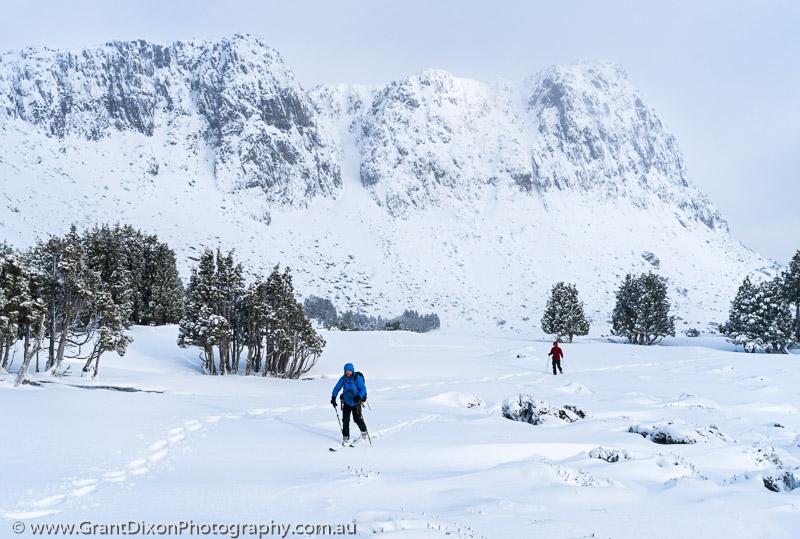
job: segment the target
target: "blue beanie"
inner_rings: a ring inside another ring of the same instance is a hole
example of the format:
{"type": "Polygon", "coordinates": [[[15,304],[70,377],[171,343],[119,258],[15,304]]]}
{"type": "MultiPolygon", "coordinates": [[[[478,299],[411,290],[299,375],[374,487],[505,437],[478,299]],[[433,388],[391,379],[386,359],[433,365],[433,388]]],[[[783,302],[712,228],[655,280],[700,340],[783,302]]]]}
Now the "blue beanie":
{"type": "Polygon", "coordinates": [[[352,363],[348,363],[344,365],[344,371],[345,371],[349,370],[354,372],[354,367],[352,363]]]}

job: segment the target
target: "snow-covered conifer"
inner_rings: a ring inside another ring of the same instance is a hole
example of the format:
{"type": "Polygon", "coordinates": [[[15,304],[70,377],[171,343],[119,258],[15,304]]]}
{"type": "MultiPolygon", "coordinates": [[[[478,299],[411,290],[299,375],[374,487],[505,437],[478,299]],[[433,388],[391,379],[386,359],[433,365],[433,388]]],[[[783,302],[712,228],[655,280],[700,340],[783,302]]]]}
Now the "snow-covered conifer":
{"type": "Polygon", "coordinates": [[[794,339],[795,328],[790,306],[787,299],[785,279],[775,279],[755,285],[746,277],[732,302],[728,321],[719,327],[721,331],[733,344],[742,345],[745,351],[753,352],[760,350],[785,353],[788,346],[794,339]]]}
{"type": "Polygon", "coordinates": [[[635,344],[647,345],[656,343],[665,336],[675,334],[674,321],[674,316],[670,315],[670,306],[667,296],[667,291],[665,282],[655,274],[647,273],[637,277],[627,276],[616,294],[617,300],[612,316],[612,334],[625,336],[631,342],[635,344]]]}
{"type": "Polygon", "coordinates": [[[541,322],[542,328],[546,333],[551,334],[558,340],[566,336],[571,344],[574,335],[587,335],[589,330],[589,324],[585,317],[582,300],[580,301],[576,285],[559,282],[552,289],[541,322]]]}
{"type": "Polygon", "coordinates": [[[797,251],[790,262],[788,270],[784,275],[783,280],[784,291],[787,301],[795,306],[795,341],[800,342],[800,251],[797,251]]]}

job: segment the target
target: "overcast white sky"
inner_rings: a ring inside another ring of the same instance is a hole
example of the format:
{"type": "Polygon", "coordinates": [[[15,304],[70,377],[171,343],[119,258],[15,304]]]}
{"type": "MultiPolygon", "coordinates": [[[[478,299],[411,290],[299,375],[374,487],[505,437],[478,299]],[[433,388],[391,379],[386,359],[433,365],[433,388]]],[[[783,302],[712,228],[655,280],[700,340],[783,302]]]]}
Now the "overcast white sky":
{"type": "Polygon", "coordinates": [[[800,247],[800,57],[800,1],[527,1],[415,0],[391,1],[239,1],[97,0],[27,1],[0,0],[0,51],[29,47],[78,48],[115,40],[142,39],[160,42],[194,38],[216,39],[239,32],[256,33],[277,49],[306,88],[321,83],[384,83],[430,68],[444,69],[458,76],[486,81],[497,78],[518,81],[553,64],[569,63],[586,58],[608,59],[624,65],[632,82],[675,134],[694,182],[705,191],[728,221],[733,235],[750,247],[785,264],[800,247]]]}

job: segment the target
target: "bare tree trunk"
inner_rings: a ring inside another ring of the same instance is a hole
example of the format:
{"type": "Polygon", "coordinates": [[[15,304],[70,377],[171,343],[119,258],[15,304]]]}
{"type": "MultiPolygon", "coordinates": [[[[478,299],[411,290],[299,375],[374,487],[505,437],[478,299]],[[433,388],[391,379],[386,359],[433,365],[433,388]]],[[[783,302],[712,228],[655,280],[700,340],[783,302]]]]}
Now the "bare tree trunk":
{"type": "Polygon", "coordinates": [[[800,300],[796,305],[796,340],[800,342],[800,300]]]}
{"type": "Polygon", "coordinates": [[[46,364],[46,369],[50,369],[55,363],[55,312],[55,293],[51,290],[51,298],[49,324],[49,339],[48,360],[46,364]]]}
{"type": "Polygon", "coordinates": [[[220,358],[219,373],[221,375],[225,375],[227,371],[228,357],[229,350],[226,342],[222,342],[218,345],[220,358]]]}
{"type": "Polygon", "coordinates": [[[209,374],[216,375],[216,369],[214,355],[213,346],[206,346],[206,355],[208,359],[208,366],[209,374]]]}
{"type": "Polygon", "coordinates": [[[11,337],[7,337],[4,349],[2,364],[3,369],[8,370],[9,352],[12,346],[12,341],[11,337]]]}
{"type": "Polygon", "coordinates": [[[52,375],[58,376],[65,353],[68,334],[66,326],[63,330],[59,340],[59,343],[54,363],[50,370],[52,375]]]}
{"type": "Polygon", "coordinates": [[[14,386],[16,387],[24,383],[28,377],[28,369],[33,357],[41,346],[42,335],[41,334],[41,330],[35,339],[35,345],[29,351],[30,333],[30,326],[27,326],[25,334],[25,349],[28,350],[24,357],[23,363],[18,371],[14,386]]]}

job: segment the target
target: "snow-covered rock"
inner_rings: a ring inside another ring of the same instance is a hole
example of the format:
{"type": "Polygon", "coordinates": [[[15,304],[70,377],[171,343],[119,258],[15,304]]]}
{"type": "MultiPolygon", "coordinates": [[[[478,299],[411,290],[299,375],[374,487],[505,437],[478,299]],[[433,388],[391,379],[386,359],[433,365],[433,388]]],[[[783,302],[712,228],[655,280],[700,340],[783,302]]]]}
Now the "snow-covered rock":
{"type": "Polygon", "coordinates": [[[633,425],[629,428],[629,432],[639,434],[645,438],[655,443],[668,445],[671,444],[694,444],[700,442],[704,442],[712,439],[728,441],[729,438],[713,425],[707,427],[699,425],[688,424],[680,420],[671,420],[652,424],[645,424],[633,425]]]}
{"type": "Polygon", "coordinates": [[[585,418],[585,413],[581,410],[571,405],[567,405],[561,408],[553,406],[542,400],[525,394],[508,397],[502,404],[502,414],[505,418],[537,425],[545,423],[553,419],[557,419],[566,422],[571,423],[579,420],[585,418]]]}
{"type": "Polygon", "coordinates": [[[624,449],[609,449],[601,446],[591,450],[588,454],[590,458],[604,460],[610,463],[617,462],[621,460],[628,460],[632,459],[631,455],[624,449]]]}
{"type": "MultiPolygon", "coordinates": [[[[290,69],[284,64],[278,52],[254,36],[239,35],[216,42],[176,42],[164,46],[141,41],[109,43],[103,46],[79,51],[57,51],[46,49],[29,49],[0,56],[0,117],[5,125],[20,120],[47,134],[61,147],[73,136],[95,141],[129,132],[157,138],[164,145],[175,145],[187,138],[194,158],[207,159],[219,188],[225,192],[243,192],[243,197],[258,197],[267,215],[270,204],[306,206],[315,195],[331,195],[341,183],[340,167],[325,131],[317,126],[327,120],[319,116],[290,69]]],[[[119,161],[145,159],[145,154],[124,155],[115,156],[119,161]]],[[[162,164],[154,160],[148,170],[152,176],[158,175],[162,164]]]]}

